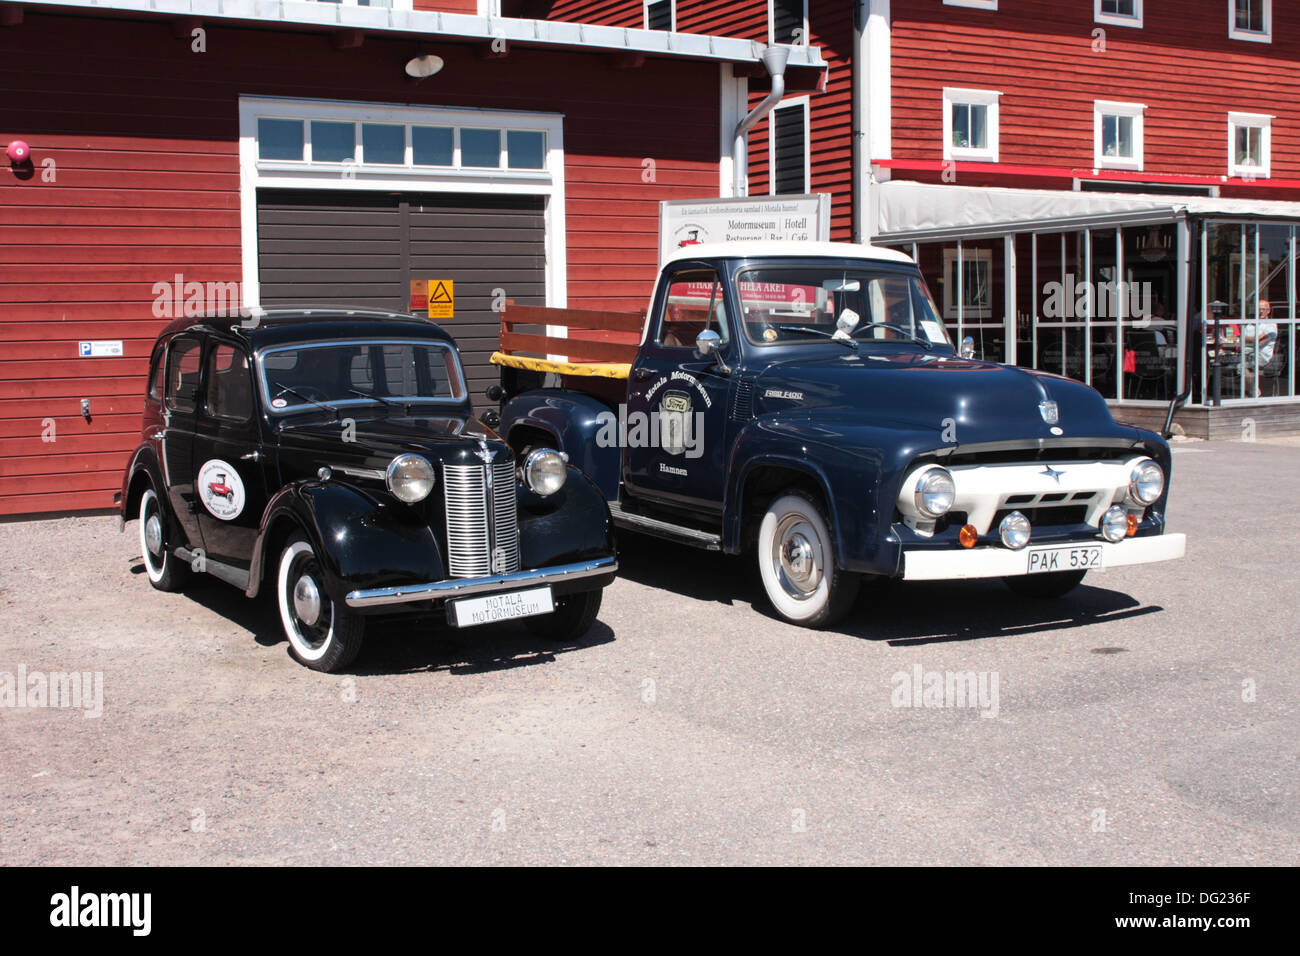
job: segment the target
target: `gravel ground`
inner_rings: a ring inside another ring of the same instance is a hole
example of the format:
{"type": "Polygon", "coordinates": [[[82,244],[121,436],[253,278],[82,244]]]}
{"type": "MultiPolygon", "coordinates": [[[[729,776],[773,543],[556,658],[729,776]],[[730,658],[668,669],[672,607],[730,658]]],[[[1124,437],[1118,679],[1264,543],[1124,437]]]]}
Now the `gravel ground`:
{"type": "Polygon", "coordinates": [[[182,596],[153,591],[142,571],[134,523],[119,535],[115,518],[87,517],[0,525],[0,675],[39,671],[103,672],[102,715],[48,707],[0,708],[0,840],[5,864],[491,863],[1294,864],[1300,861],[1299,721],[1295,680],[1294,537],[1300,530],[1300,446],[1190,442],[1177,445],[1171,527],[1189,533],[1189,556],[1181,562],[1095,574],[1067,600],[1026,604],[996,583],[890,585],[864,596],[846,627],[822,633],[788,627],[769,616],[749,562],[712,556],[629,535],[597,626],[576,646],[547,645],[514,624],[456,634],[432,623],[378,628],[352,675],[317,675],[290,659],[270,605],[207,579],[182,596]],[[975,672],[986,680],[985,707],[895,707],[916,667],[925,672],[975,672]]]}

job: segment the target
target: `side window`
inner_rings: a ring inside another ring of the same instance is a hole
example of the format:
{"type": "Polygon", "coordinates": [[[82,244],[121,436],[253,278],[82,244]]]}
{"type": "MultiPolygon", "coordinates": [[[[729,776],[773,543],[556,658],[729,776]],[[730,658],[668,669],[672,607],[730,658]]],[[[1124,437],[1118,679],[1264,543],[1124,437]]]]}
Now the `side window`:
{"type": "Polygon", "coordinates": [[[192,411],[196,408],[200,368],[200,341],[193,338],[174,338],[168,348],[167,359],[166,403],[169,408],[179,411],[192,411]]]}
{"type": "Polygon", "coordinates": [[[694,349],[697,336],[707,328],[717,332],[724,347],[731,339],[723,289],[716,272],[711,269],[690,269],[674,273],[668,283],[656,343],[664,347],[694,349]]]}
{"type": "Polygon", "coordinates": [[[166,349],[165,343],[159,343],[155,347],[151,356],[148,392],[148,397],[153,400],[160,401],[164,392],[165,374],[164,358],[166,349]]]}
{"type": "Polygon", "coordinates": [[[242,421],[249,420],[253,410],[253,398],[247,358],[243,352],[229,345],[217,344],[210,351],[208,357],[206,404],[207,413],[213,417],[242,421]]]}

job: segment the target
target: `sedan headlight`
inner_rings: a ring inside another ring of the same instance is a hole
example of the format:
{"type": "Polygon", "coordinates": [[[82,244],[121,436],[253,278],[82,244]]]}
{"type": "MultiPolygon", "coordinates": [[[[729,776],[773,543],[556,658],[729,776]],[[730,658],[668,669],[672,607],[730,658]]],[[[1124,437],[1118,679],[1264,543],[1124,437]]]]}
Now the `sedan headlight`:
{"type": "Polygon", "coordinates": [[[927,518],[938,518],[948,512],[955,500],[955,484],[951,475],[945,468],[935,467],[922,474],[916,484],[915,501],[917,509],[927,518]]]}
{"type": "Polygon", "coordinates": [[[1135,464],[1131,473],[1129,488],[1129,496],[1132,501],[1144,505],[1151,505],[1159,499],[1164,490],[1165,476],[1159,465],[1152,460],[1146,459],[1135,464]]]}
{"type": "Polygon", "coordinates": [[[567,458],[561,453],[551,449],[542,448],[532,451],[525,460],[522,469],[524,482],[529,489],[538,495],[549,496],[559,491],[563,486],[567,477],[567,458]]]}
{"type": "Polygon", "coordinates": [[[387,468],[386,477],[387,486],[392,494],[400,500],[409,504],[421,501],[430,494],[436,484],[436,475],[432,464],[420,455],[412,454],[403,454],[394,459],[387,468]]]}

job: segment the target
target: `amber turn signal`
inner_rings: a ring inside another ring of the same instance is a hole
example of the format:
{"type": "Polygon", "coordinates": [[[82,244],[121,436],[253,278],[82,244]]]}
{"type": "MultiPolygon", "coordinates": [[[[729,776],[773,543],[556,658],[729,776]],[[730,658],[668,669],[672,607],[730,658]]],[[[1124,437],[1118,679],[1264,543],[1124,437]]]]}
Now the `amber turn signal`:
{"type": "Polygon", "coordinates": [[[1126,537],[1131,537],[1135,535],[1138,527],[1138,519],[1136,515],[1130,512],[1127,517],[1126,537]]]}
{"type": "Polygon", "coordinates": [[[975,546],[978,536],[977,530],[973,525],[967,524],[960,529],[959,536],[959,541],[962,546],[966,548],[971,548],[975,546]]]}

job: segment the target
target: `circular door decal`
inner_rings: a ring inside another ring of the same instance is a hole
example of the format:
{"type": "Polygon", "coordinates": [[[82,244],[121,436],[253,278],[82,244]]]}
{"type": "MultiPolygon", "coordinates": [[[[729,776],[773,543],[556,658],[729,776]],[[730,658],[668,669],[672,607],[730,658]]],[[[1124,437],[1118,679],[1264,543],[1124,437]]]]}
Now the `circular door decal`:
{"type": "Polygon", "coordinates": [[[235,468],[227,462],[215,459],[205,462],[199,470],[198,479],[198,494],[205,508],[218,519],[226,521],[233,520],[242,512],[245,504],[245,489],[235,468]]]}

